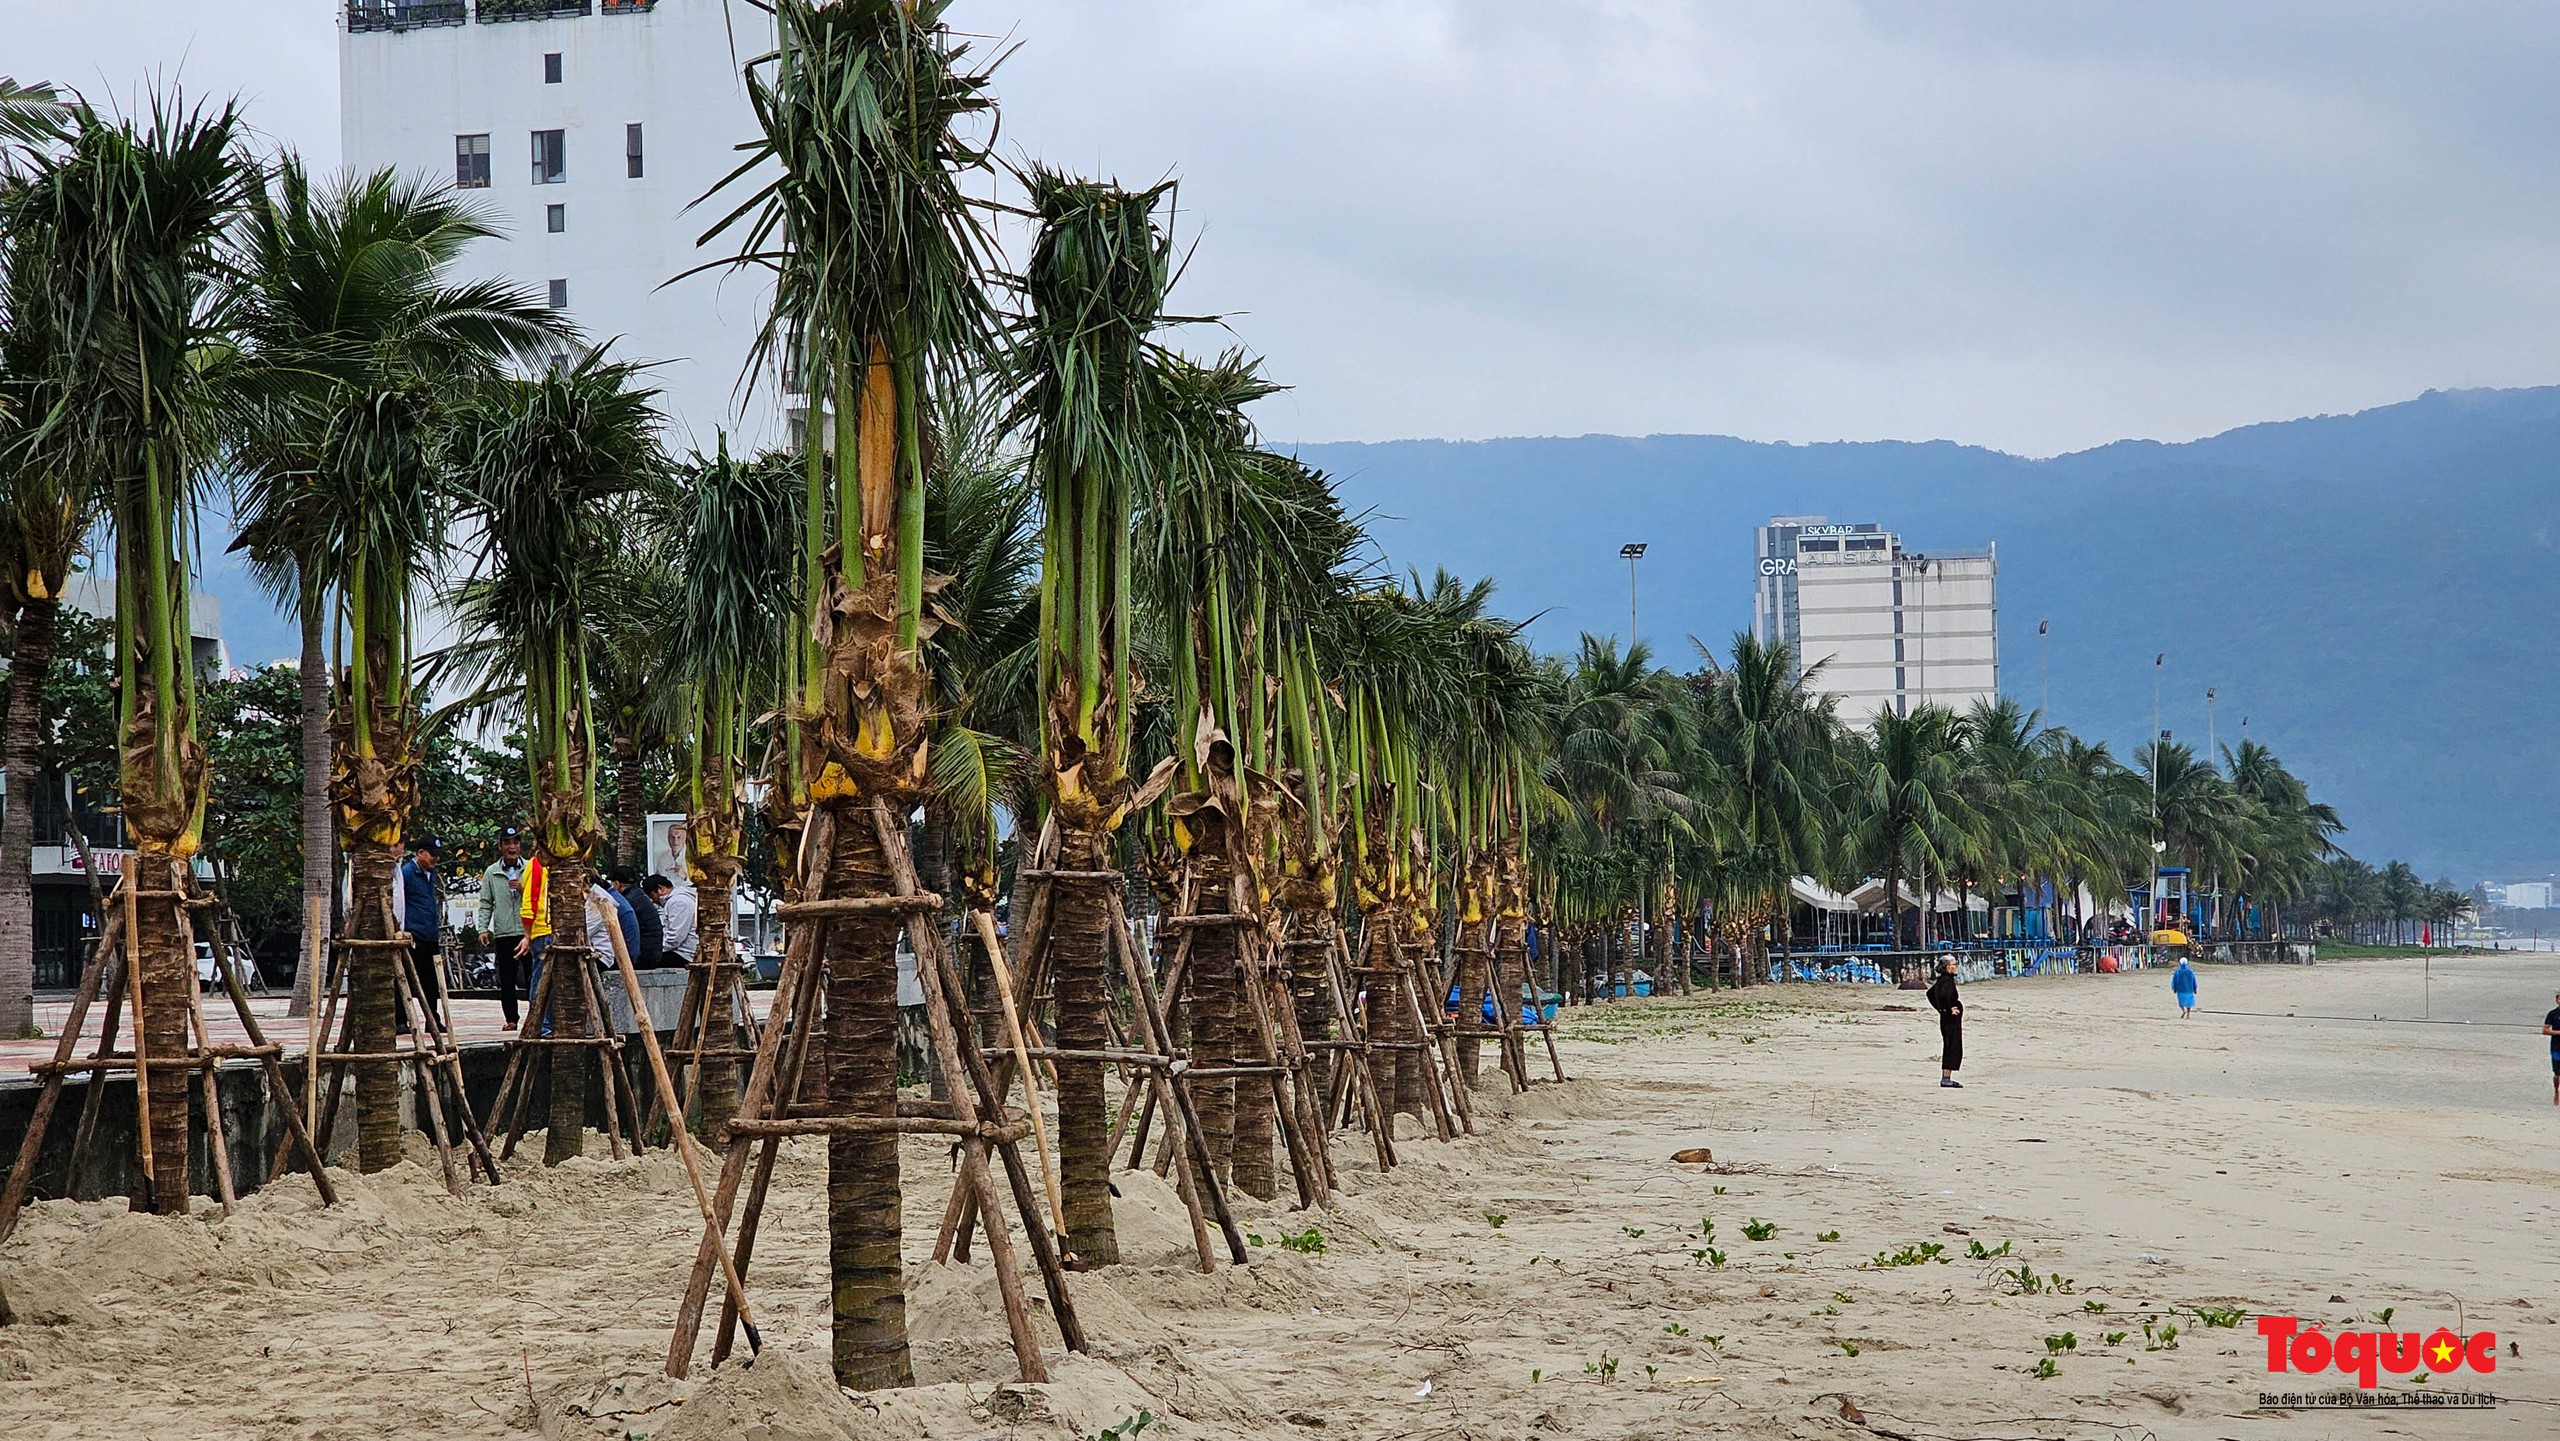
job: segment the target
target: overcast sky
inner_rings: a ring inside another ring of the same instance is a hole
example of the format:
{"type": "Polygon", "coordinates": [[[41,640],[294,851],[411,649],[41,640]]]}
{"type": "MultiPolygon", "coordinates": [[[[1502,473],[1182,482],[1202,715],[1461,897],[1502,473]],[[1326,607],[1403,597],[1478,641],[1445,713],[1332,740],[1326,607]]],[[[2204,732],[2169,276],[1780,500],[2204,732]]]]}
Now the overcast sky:
{"type": "MultiPolygon", "coordinates": [[[[1951,438],[2039,456],[2131,435],[2181,440],[2253,421],[2386,404],[2426,389],[2560,380],[2560,88],[2550,84],[2560,5],[2272,4],[1686,4],[1663,0],[961,0],[957,22],[1019,44],[999,74],[1008,151],[1145,181],[1175,170],[1198,247],[1180,305],[1221,312],[1294,391],[1265,407],[1266,431],[1293,440],[1714,431],[1759,439],[1951,438]]],[[[0,72],[119,95],[154,70],[250,98],[258,127],[320,161],[337,158],[335,29],[325,0],[0,0],[0,72]]]]}

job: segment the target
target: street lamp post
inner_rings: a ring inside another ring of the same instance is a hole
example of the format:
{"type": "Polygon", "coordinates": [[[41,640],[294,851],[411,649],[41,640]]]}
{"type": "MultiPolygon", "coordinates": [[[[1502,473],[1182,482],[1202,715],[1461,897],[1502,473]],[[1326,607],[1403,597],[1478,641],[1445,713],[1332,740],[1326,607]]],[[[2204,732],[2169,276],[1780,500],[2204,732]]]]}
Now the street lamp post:
{"type": "Polygon", "coordinates": [[[1643,557],[1647,549],[1646,543],[1632,542],[1621,546],[1620,557],[1628,562],[1630,582],[1630,626],[1629,649],[1631,654],[1640,637],[1637,620],[1637,587],[1636,562],[1643,557]]]}
{"type": "Polygon", "coordinates": [[[2165,842],[2160,833],[2159,787],[2162,752],[2160,720],[2161,684],[2165,663],[2165,651],[2155,655],[2155,696],[2153,724],[2148,751],[2148,766],[2151,783],[2151,823],[2154,874],[2149,878],[2150,916],[2146,921],[2146,928],[2155,928],[2160,912],[2160,870],[2165,857],[2165,842]]]}
{"type": "Polygon", "coordinates": [[[2216,746],[2217,734],[2215,719],[2215,704],[2218,688],[2208,687],[2205,697],[2208,703],[2208,762],[2213,763],[2218,753],[2216,746]]]}
{"type": "Polygon", "coordinates": [[[2050,724],[2049,709],[2049,668],[2046,657],[2046,639],[2050,626],[2050,619],[2039,621],[2037,634],[2039,639],[2040,698],[2039,717],[2045,724],[2050,724]]]}

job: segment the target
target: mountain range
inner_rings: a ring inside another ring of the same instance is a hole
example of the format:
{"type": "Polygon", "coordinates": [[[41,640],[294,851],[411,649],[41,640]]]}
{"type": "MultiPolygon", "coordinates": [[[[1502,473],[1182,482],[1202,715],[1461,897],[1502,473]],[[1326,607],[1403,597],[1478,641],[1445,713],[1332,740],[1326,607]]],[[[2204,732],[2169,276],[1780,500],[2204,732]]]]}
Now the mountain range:
{"type": "Polygon", "coordinates": [[[2128,441],[2038,460],[1950,442],[1767,443],[1697,435],[1299,444],[1298,454],[1335,475],[1348,501],[1367,510],[1390,565],[1497,578],[1496,604],[1547,650],[1569,649],[1582,631],[1625,637],[1630,619],[1625,542],[1648,544],[1636,575],[1638,631],[1666,664],[1694,665],[1693,638],[1722,650],[1751,620],[1754,527],[1781,513],[1880,522],[1918,551],[1997,548],[2002,690],[2128,755],[2152,727],[2156,655],[2160,728],[2200,748],[2246,736],[2268,745],[2350,824],[2340,843],[2367,860],[2406,859],[2430,877],[2506,879],[2560,872],[2560,760],[2551,741],[2560,701],[2553,623],[2560,601],[2560,388],[2439,392],[2364,412],[2253,425],[2187,443],[2128,441]]]}
{"type": "MultiPolygon", "coordinates": [[[[1752,529],[1778,513],[1884,523],[1918,551],[1997,547],[2002,689],[2127,755],[2151,729],[2156,655],[2160,726],[2182,742],[2231,744],[2246,727],[2345,815],[2345,847],[2368,860],[2406,859],[2431,878],[2518,880],[2560,873],[2560,667],[2553,656],[2560,583],[2560,387],[2438,392],[2364,412],[2260,424],[2185,443],[2128,441],[2038,460],[1945,441],[1790,444],[1693,435],[1298,444],[1299,455],[1334,474],[1352,505],[1367,510],[1390,565],[1496,578],[1496,605],[1545,649],[1569,650],[1583,631],[1625,637],[1629,595],[1621,544],[1641,540],[1636,621],[1662,662],[1693,666],[1692,637],[1721,649],[1751,621],[1752,529]]],[[[222,601],[230,650],[244,664],[293,654],[296,634],[229,555],[208,544],[203,585],[222,601]]]]}

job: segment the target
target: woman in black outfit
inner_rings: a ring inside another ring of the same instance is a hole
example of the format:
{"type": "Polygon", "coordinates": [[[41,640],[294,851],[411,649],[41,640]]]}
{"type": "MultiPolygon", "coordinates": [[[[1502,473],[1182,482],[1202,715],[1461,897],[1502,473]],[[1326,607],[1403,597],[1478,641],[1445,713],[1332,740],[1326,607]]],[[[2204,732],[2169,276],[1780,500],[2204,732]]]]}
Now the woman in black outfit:
{"type": "Polygon", "coordinates": [[[1955,1072],[1961,1068],[1963,1054],[1962,1027],[1963,1007],[1958,995],[1955,974],[1958,965],[1952,956],[1944,961],[1941,973],[1927,991],[1927,999],[1939,1014],[1942,1039],[1942,1088],[1961,1088],[1961,1083],[1954,1079],[1955,1072]]]}

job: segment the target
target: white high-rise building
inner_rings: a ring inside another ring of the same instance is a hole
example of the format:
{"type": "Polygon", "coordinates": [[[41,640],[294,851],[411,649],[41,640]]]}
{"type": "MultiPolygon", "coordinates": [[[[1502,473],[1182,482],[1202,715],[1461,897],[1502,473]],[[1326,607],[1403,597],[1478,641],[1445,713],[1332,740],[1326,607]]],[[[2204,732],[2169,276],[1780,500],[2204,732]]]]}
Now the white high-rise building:
{"type": "Polygon", "coordinates": [[[648,374],[670,419],[669,448],[710,450],[722,429],[737,453],[787,440],[783,399],[769,372],[742,385],[746,361],[772,299],[772,280],[763,269],[684,273],[741,247],[737,231],[701,249],[696,239],[751,191],[742,185],[696,206],[742,159],[736,147],[757,133],[742,77],[742,63],[772,49],[772,19],[745,0],[345,0],[340,9],[344,164],[358,175],[384,168],[451,181],[498,219],[506,237],[472,245],[458,266],[467,277],[509,280],[547,297],[620,358],[659,362],[648,374]]]}
{"type": "Polygon", "coordinates": [[[1839,715],[1852,724],[1863,724],[1885,709],[1906,714],[1914,705],[1935,704],[1959,711],[1998,694],[1996,547],[1980,553],[1928,554],[1906,550],[1898,536],[1875,523],[1835,524],[1820,516],[1782,516],[1757,529],[1755,633],[1762,641],[1788,644],[1800,673],[1816,666],[1813,689],[1839,698],[1839,715]]]}

